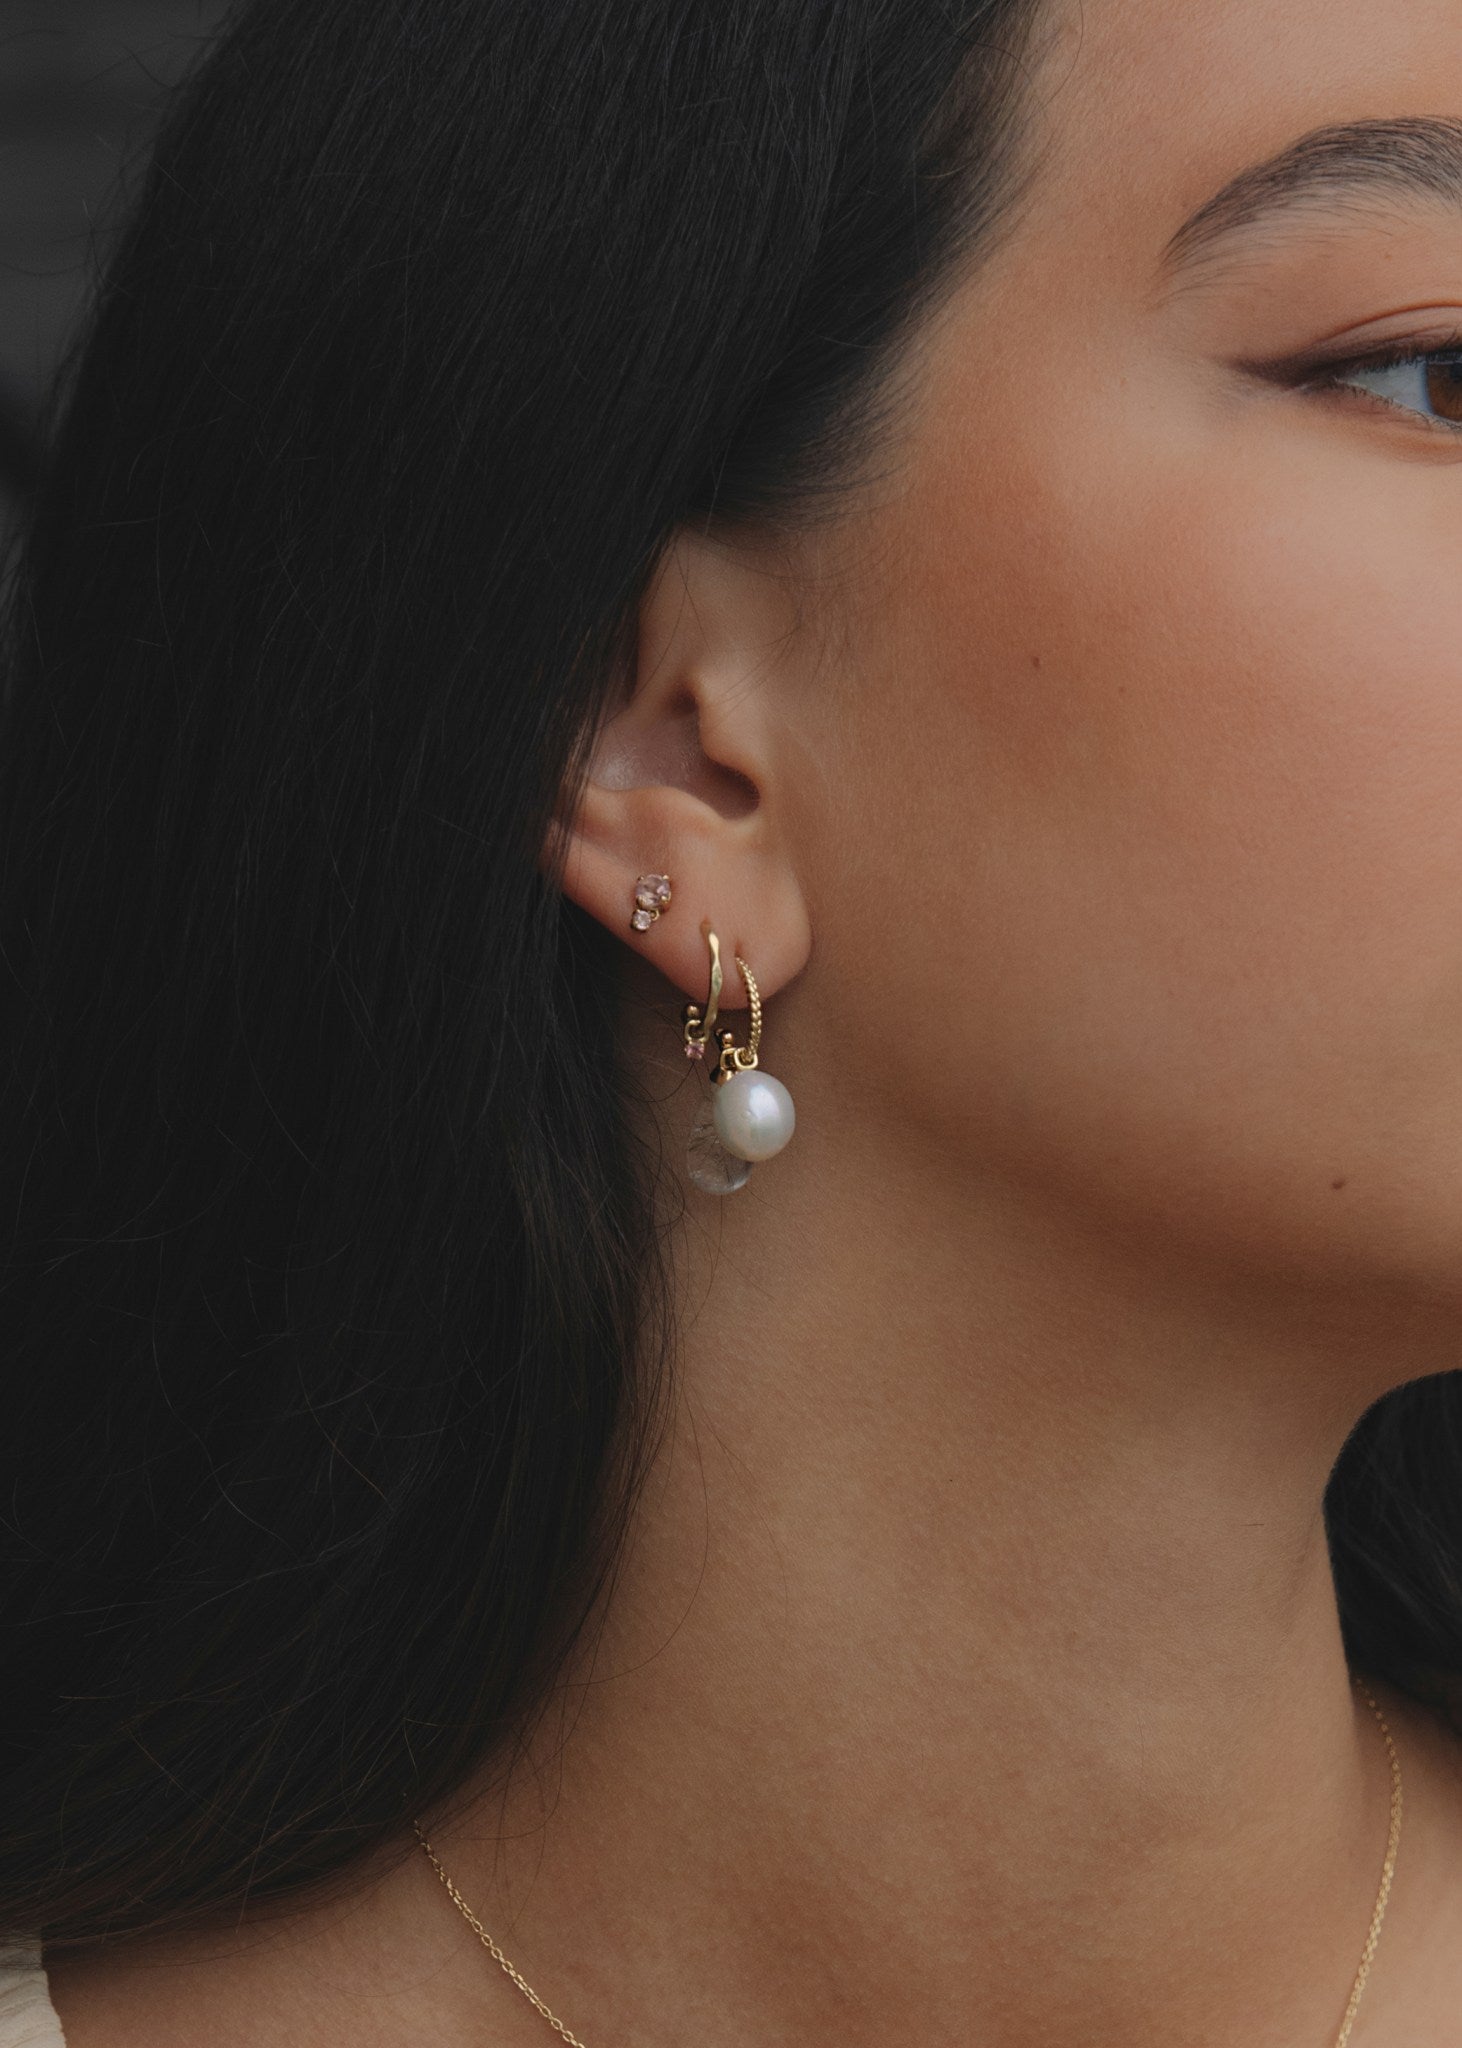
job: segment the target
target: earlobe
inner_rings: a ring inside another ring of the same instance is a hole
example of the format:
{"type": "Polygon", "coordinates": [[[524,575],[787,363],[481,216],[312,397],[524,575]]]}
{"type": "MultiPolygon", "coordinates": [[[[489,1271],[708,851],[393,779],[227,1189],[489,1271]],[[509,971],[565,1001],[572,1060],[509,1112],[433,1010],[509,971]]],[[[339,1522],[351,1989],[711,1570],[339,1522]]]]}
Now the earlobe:
{"type": "Polygon", "coordinates": [[[707,987],[707,951],[700,927],[707,920],[727,935],[723,1008],[746,1008],[750,998],[733,959],[738,951],[750,961],[765,992],[777,991],[801,969],[811,948],[808,918],[796,876],[777,844],[725,832],[697,799],[663,786],[609,793],[590,783],[564,850],[562,888],[567,895],[659,968],[682,995],[703,997],[707,987]],[[641,904],[642,877],[663,876],[671,894],[653,904],[641,904]],[[658,864],[642,865],[641,851],[667,848],[658,864]],[[636,912],[659,908],[643,927],[634,924],[636,912]]]}

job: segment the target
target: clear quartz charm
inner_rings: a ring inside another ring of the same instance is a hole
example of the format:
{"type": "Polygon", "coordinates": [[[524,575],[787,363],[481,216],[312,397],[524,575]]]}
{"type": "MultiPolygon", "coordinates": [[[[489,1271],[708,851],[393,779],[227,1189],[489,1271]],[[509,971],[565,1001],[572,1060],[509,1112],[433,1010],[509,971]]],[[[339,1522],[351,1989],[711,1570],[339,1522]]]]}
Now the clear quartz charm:
{"type": "Polygon", "coordinates": [[[696,1187],[709,1194],[724,1195],[743,1187],[752,1172],[752,1163],[728,1153],[719,1141],[714,1118],[715,1103],[713,1095],[708,1094],[699,1107],[692,1128],[687,1149],[687,1167],[689,1178],[696,1187]]]}

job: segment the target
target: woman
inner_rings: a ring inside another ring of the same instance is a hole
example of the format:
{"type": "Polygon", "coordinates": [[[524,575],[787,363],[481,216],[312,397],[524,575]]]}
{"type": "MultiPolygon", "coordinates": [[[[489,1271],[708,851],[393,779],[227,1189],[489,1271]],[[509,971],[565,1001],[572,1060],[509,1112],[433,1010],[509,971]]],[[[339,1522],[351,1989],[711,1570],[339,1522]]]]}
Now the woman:
{"type": "Polygon", "coordinates": [[[57,393],[52,455],[13,589],[4,763],[6,1752],[0,1866],[10,2039],[106,2048],[338,2043],[782,2043],[1457,2048],[1462,2007],[1462,1380],[1462,58],[1450,5],[1248,0],[554,0],[251,0],[180,93],[57,393]]]}

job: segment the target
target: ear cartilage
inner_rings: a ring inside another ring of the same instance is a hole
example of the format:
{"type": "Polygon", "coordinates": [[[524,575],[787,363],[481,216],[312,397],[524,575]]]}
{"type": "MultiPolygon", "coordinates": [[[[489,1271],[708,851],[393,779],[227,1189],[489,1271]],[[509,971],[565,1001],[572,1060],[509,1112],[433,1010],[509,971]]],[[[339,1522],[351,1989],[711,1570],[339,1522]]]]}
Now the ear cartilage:
{"type": "Polygon", "coordinates": [[[643,874],[638,877],[634,894],[635,907],[630,920],[631,928],[640,931],[647,930],[659,917],[663,908],[668,906],[673,899],[669,877],[662,874],[643,874]]]}

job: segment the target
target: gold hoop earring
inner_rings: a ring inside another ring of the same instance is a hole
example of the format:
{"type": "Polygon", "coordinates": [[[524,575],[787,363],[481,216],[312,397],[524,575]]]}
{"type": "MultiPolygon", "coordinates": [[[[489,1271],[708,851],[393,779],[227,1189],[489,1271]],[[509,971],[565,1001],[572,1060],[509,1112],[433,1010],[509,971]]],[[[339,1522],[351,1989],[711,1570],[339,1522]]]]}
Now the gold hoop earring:
{"type": "Polygon", "coordinates": [[[715,1061],[709,1075],[713,1091],[697,1112],[688,1144],[687,1169],[690,1180],[705,1192],[725,1195],[745,1185],[753,1164],[779,1153],[794,1133],[795,1111],[791,1095],[783,1083],[759,1068],[759,1050],[762,1027],[762,998],[749,965],[739,954],[735,956],[751,1005],[749,1044],[737,1047],[731,1026],[715,1030],[722,980],[719,940],[706,919],[700,927],[710,949],[710,989],[706,1006],[690,1000],[682,1008],[682,1041],[687,1058],[704,1061],[714,1041],[715,1061]]]}

